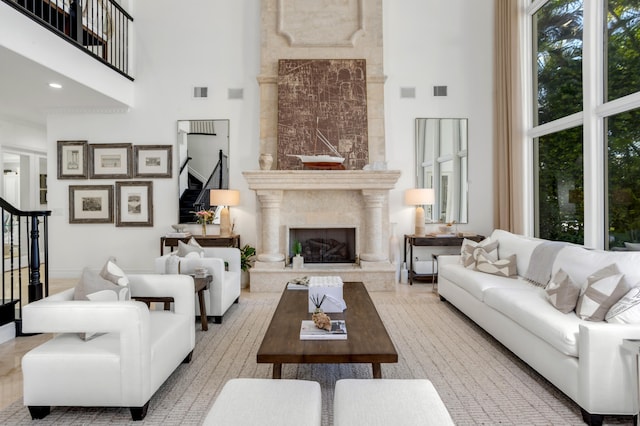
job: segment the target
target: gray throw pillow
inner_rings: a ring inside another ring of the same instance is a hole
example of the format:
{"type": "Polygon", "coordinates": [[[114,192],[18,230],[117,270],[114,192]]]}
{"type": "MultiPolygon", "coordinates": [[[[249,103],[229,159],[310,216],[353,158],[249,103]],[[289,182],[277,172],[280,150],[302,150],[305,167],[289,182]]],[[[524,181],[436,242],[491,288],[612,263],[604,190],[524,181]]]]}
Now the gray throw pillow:
{"type": "Polygon", "coordinates": [[[124,272],[115,262],[114,258],[112,256],[105,264],[100,272],[100,276],[105,279],[117,285],[125,287],[129,285],[129,280],[124,272]]]}
{"type": "Polygon", "coordinates": [[[640,323],[640,287],[634,287],[628,292],[617,302],[610,308],[605,317],[605,320],[610,323],[636,324],[640,323]]]}
{"type": "Polygon", "coordinates": [[[573,282],[566,272],[560,269],[550,280],[545,289],[548,301],[557,309],[563,313],[568,313],[574,310],[581,290],[580,286],[573,282]]]}
{"type": "Polygon", "coordinates": [[[603,321],[609,309],[629,291],[630,287],[624,279],[624,274],[621,274],[615,264],[610,265],[595,272],[587,278],[587,285],[585,289],[579,297],[576,309],[577,315],[582,319],[590,321],[603,321]]]}

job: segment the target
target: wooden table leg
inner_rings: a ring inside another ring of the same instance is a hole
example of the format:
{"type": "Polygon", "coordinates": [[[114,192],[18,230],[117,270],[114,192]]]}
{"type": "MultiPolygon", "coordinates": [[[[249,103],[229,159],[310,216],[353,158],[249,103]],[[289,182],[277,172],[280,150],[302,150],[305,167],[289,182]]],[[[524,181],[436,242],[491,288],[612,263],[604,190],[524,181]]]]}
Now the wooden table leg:
{"type": "Polygon", "coordinates": [[[274,363],[273,365],[273,369],[272,378],[275,379],[281,379],[282,365],[281,363],[274,363]]]}
{"type": "Polygon", "coordinates": [[[204,295],[203,293],[204,289],[198,291],[199,306],[200,312],[202,330],[204,331],[208,331],[208,324],[204,299],[204,295]]]}
{"type": "Polygon", "coordinates": [[[372,363],[373,378],[376,379],[380,379],[382,378],[381,369],[381,364],[379,363],[372,363]]]}

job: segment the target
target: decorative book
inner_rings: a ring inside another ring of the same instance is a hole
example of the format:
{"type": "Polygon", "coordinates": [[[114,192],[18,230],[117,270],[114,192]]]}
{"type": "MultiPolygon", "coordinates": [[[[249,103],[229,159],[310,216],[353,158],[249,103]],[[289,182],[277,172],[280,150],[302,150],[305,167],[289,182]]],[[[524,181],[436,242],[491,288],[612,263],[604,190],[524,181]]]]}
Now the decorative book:
{"type": "Polygon", "coordinates": [[[317,328],[312,320],[303,320],[301,324],[300,335],[301,340],[347,340],[347,332],[345,320],[331,320],[331,331],[317,328]]]}

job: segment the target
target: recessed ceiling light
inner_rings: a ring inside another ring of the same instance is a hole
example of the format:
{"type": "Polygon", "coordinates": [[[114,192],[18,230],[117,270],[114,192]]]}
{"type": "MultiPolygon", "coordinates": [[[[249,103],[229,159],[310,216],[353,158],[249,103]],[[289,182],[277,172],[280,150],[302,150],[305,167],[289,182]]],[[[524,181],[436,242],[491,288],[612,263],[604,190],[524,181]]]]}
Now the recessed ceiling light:
{"type": "Polygon", "coordinates": [[[62,88],[62,85],[58,83],[49,83],[49,86],[52,88],[58,89],[62,88]]]}

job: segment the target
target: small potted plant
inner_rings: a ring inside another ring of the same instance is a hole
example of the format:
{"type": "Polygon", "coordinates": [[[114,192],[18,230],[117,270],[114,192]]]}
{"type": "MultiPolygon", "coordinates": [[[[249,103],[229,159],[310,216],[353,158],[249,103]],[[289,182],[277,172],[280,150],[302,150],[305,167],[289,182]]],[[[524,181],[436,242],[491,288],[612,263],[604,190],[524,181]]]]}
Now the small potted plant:
{"type": "Polygon", "coordinates": [[[294,254],[294,256],[292,259],[292,268],[295,269],[302,269],[304,265],[304,259],[301,255],[302,251],[302,245],[299,241],[295,241],[293,245],[292,250],[294,254]]]}
{"type": "Polygon", "coordinates": [[[249,287],[249,270],[253,265],[254,258],[256,253],[256,249],[250,245],[247,244],[240,249],[241,259],[241,285],[243,289],[249,287]]]}

